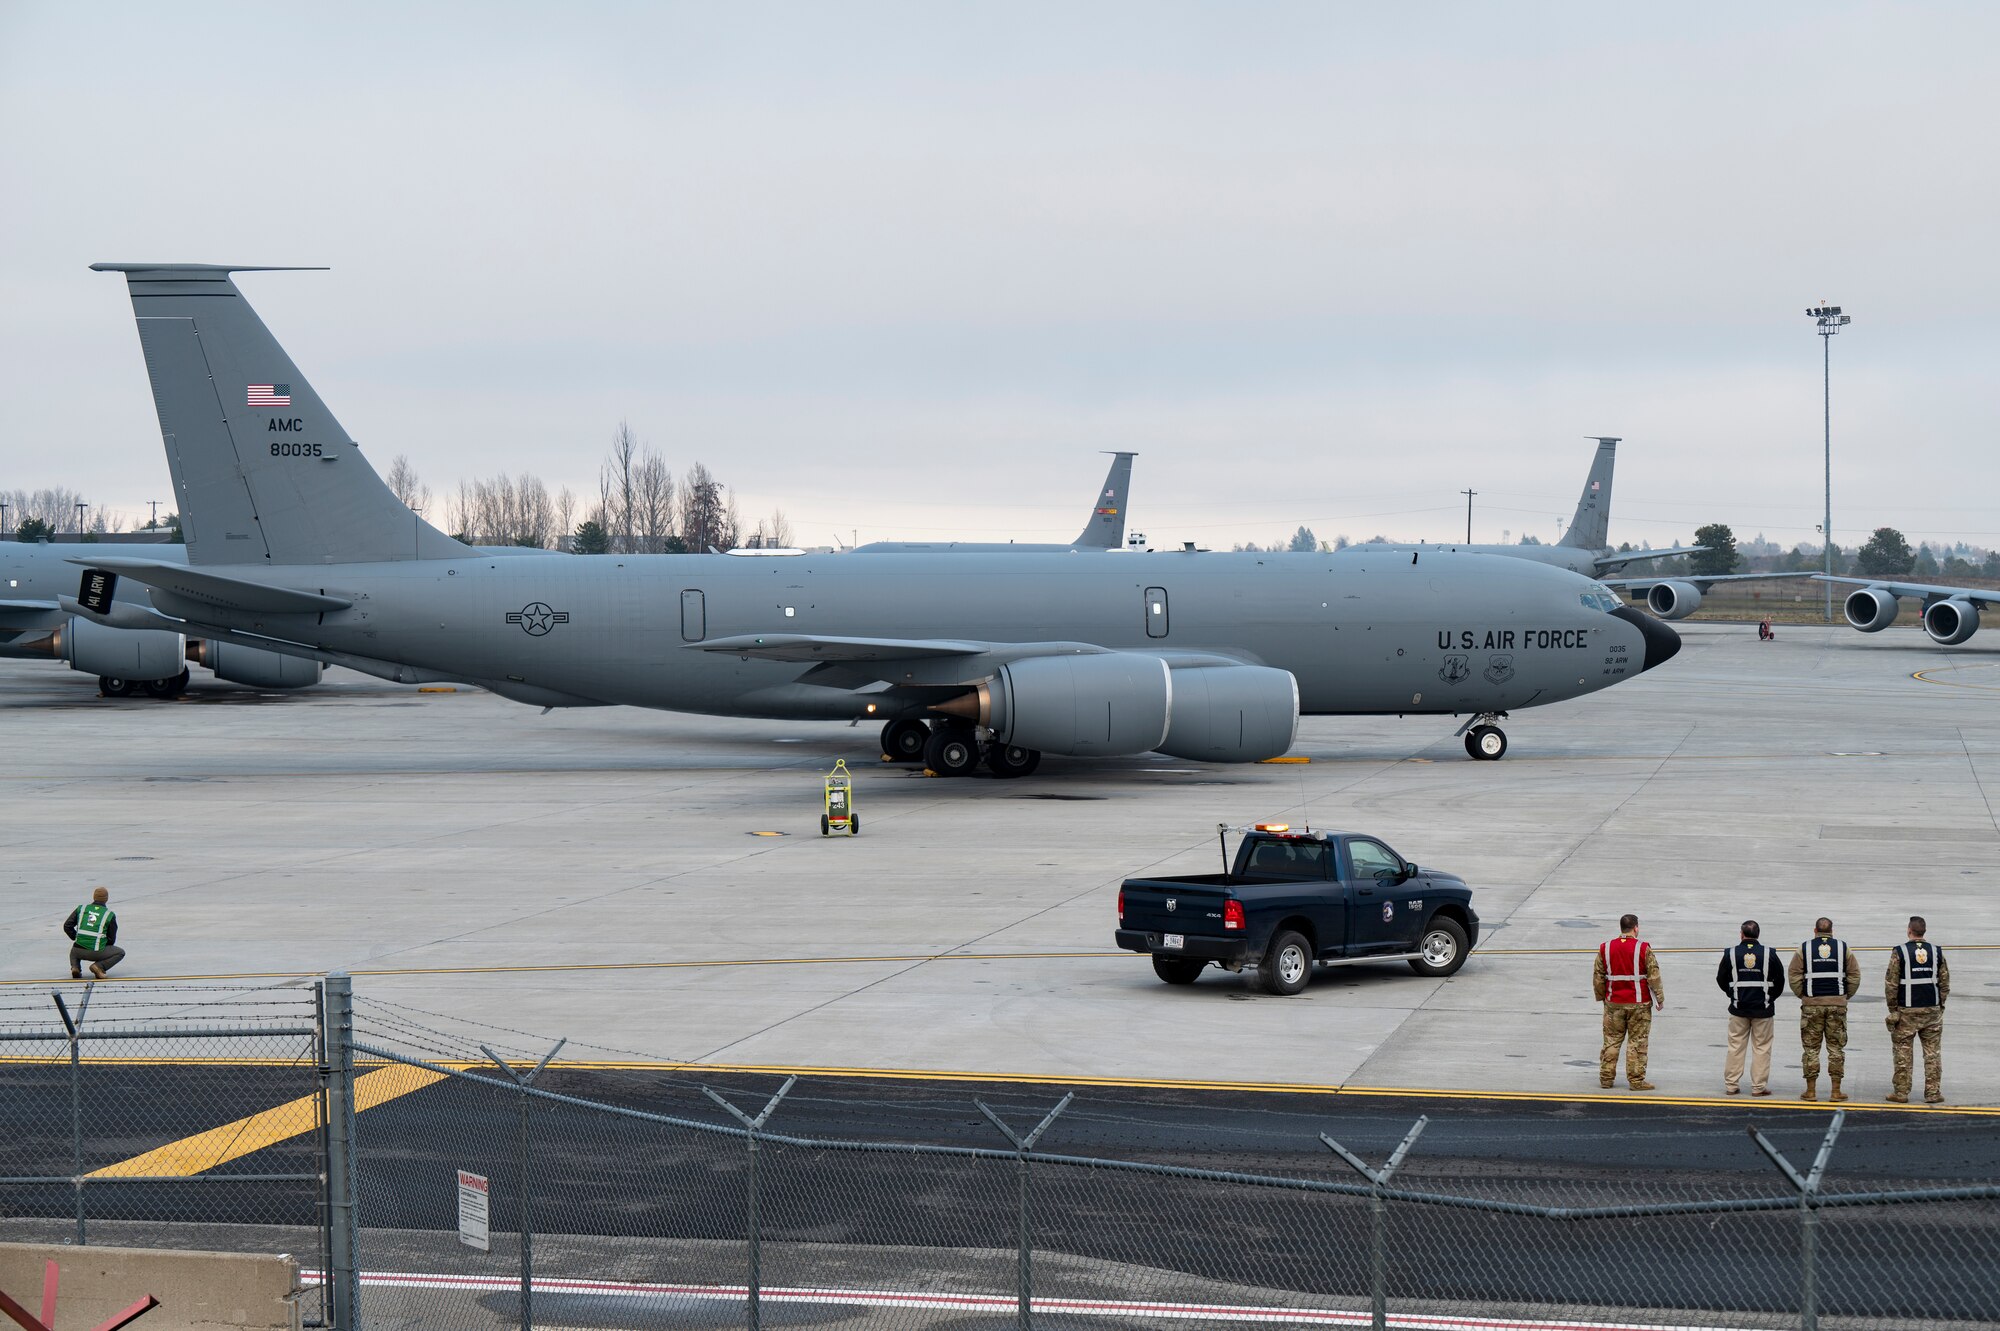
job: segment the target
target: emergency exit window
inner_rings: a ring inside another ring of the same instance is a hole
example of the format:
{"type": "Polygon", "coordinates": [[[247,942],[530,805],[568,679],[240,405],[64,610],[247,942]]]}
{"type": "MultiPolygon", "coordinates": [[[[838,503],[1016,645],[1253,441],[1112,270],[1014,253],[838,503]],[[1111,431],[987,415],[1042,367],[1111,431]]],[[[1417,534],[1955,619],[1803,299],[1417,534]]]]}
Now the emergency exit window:
{"type": "Polygon", "coordinates": [[[1147,636],[1154,638],[1165,638],[1168,634],[1168,599],[1165,589],[1154,587],[1145,589],[1145,621],[1147,636]]]}

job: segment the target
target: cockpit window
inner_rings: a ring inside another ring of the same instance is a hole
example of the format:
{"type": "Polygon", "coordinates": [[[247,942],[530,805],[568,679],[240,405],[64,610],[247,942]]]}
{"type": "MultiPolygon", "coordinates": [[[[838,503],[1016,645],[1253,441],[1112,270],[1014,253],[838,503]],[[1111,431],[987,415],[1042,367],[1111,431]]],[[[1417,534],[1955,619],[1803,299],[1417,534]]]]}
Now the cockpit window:
{"type": "Polygon", "coordinates": [[[1580,601],[1585,607],[1599,610],[1609,613],[1620,609],[1620,602],[1615,592],[1602,584],[1594,584],[1592,590],[1580,594],[1580,601]]]}

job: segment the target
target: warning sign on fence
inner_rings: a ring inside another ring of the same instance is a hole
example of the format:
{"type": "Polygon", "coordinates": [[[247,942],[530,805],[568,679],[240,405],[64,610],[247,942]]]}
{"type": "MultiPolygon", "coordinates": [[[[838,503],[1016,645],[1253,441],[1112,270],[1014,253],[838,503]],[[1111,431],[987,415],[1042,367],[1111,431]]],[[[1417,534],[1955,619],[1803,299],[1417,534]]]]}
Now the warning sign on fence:
{"type": "Polygon", "coordinates": [[[489,1182],[487,1178],[459,1170],[457,1174],[458,1220],[459,1241],[464,1245],[484,1252],[489,1251],[489,1182]]]}

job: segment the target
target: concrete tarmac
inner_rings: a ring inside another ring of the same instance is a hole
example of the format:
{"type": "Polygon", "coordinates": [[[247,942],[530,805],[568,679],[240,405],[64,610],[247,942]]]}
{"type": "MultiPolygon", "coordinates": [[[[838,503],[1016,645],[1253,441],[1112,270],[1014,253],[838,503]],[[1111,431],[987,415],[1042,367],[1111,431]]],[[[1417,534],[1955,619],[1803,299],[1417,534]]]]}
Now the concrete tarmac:
{"type": "MultiPolygon", "coordinates": [[[[878,764],[874,729],[594,709],[543,714],[480,692],[421,693],[334,671],[327,686],[285,697],[202,681],[180,702],[98,699],[93,679],[31,662],[0,667],[5,862],[0,864],[0,985],[60,979],[67,961],[59,921],[96,883],[110,886],[130,957],[114,976],[133,987],[153,976],[247,975],[256,983],[347,968],[378,1039],[394,1039],[399,1004],[522,1047],[568,1035],[567,1057],[1149,1080],[1597,1095],[1598,1010],[1589,993],[1590,952],[1629,908],[1662,953],[1669,1004],[1654,1024],[1652,1077],[1663,1096],[1718,1096],[1726,1021],[1714,961],[1746,915],[1790,946],[1825,912],[1856,947],[1886,950],[1920,912],[1952,962],[1944,1089],[1952,1105],[2000,1107],[2000,836],[2000,643],[1938,650],[1916,631],[1786,628],[1760,644],[1751,625],[1700,625],[1671,664],[1601,695],[1513,716],[1503,762],[1470,762],[1446,718],[1307,719],[1294,752],[1311,763],[1223,768],[1154,756],[1103,763],[1051,759],[1029,780],[938,780],[878,764]],[[1481,948],[1453,980],[1422,980],[1398,963],[1333,970],[1298,998],[1265,997],[1217,971],[1189,990],[1159,985],[1143,959],[1112,952],[1116,885],[1125,875],[1208,871],[1217,860],[1214,826],[1266,818],[1365,830],[1474,884],[1481,948]],[[819,837],[819,773],[841,756],[858,772],[859,838],[819,837]]],[[[1851,1024],[1848,1089],[1864,1105],[1889,1089],[1880,950],[1869,950],[1851,1024]]],[[[1799,1089],[1795,1003],[1782,1004],[1773,1091],[1799,1089]]]]}

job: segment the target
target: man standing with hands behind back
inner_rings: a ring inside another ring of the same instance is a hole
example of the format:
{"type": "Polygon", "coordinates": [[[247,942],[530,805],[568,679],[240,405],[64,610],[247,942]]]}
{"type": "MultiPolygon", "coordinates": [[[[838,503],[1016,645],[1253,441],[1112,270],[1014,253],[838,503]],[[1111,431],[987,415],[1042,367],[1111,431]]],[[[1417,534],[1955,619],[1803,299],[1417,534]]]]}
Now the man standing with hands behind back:
{"type": "Polygon", "coordinates": [[[1600,1086],[1608,1089],[1614,1084],[1621,1047],[1625,1049],[1628,1084],[1634,1091],[1655,1089],[1645,1078],[1652,1012],[1665,1006],[1659,969],[1651,947],[1637,937],[1638,917],[1629,913],[1620,917],[1620,936],[1601,945],[1594,962],[1593,987],[1595,997],[1604,1005],[1600,1062],[1600,1086]]]}
{"type": "Polygon", "coordinates": [[[1832,920],[1821,916],[1815,923],[1813,938],[1802,944],[1790,963],[1788,973],[1791,990],[1801,1001],[1802,1068],[1805,1084],[1801,1099],[1808,1101],[1816,1100],[1822,1042],[1825,1047],[1827,1071],[1831,1080],[1830,1100],[1837,1102],[1849,1099],[1842,1089],[1845,1049],[1848,1041],[1847,1004],[1861,986],[1860,964],[1844,942],[1834,936],[1832,920]]]}
{"type": "Polygon", "coordinates": [[[1943,1101],[1941,1047],[1944,1009],[1950,990],[1949,970],[1941,949],[1926,940],[1927,925],[1923,917],[1915,916],[1909,918],[1906,941],[1892,950],[1885,980],[1885,997],[1888,1008],[1887,1024],[1893,1048],[1893,1090],[1885,1099],[1895,1104],[1908,1102],[1913,1072],[1913,1042],[1921,1042],[1925,1075],[1925,1100],[1934,1104],[1943,1101]]]}
{"type": "Polygon", "coordinates": [[[1767,1096],[1775,1018],[1775,1002],[1787,983],[1774,950],[1759,943],[1760,925],[1754,920],[1745,920],[1740,927],[1740,942],[1721,956],[1716,975],[1717,986],[1729,997],[1728,1043],[1725,1064],[1725,1088],[1728,1095],[1739,1095],[1747,1048],[1750,1055],[1751,1095],[1767,1096]]]}

